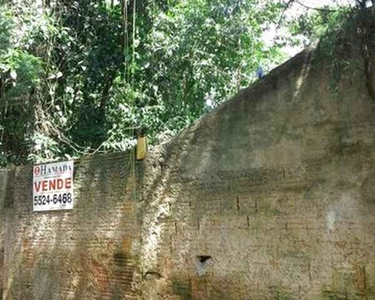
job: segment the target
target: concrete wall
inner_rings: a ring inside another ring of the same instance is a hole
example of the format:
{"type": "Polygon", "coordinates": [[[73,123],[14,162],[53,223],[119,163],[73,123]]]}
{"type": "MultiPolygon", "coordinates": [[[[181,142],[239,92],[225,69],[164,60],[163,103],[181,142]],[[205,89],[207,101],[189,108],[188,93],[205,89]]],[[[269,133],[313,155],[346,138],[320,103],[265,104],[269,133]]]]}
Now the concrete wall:
{"type": "Polygon", "coordinates": [[[307,50],[271,74],[266,79],[244,91],[174,139],[165,155],[161,181],[163,186],[156,192],[150,204],[158,206],[152,209],[146,206],[143,216],[145,222],[142,228],[144,240],[156,233],[151,247],[143,242],[142,269],[149,263],[152,270],[161,274],[160,278],[144,282],[144,299],[168,299],[157,295],[167,293],[181,296],[173,299],[375,299],[375,118],[374,103],[370,98],[360,73],[343,72],[339,81],[334,83],[328,62],[314,56],[318,52],[307,50]]]}
{"type": "Polygon", "coordinates": [[[104,157],[96,157],[75,162],[75,207],[73,211],[32,212],[32,168],[18,168],[10,172],[8,179],[8,191],[5,210],[6,218],[5,240],[4,299],[36,299],[40,300],[67,299],[133,299],[135,295],[131,288],[134,270],[138,267],[134,261],[132,252],[133,240],[139,237],[139,228],[137,224],[134,178],[139,175],[130,172],[132,164],[128,154],[117,154],[104,157]]]}
{"type": "Polygon", "coordinates": [[[133,164],[131,154],[115,154],[83,159],[75,164],[75,209],[67,212],[32,213],[31,168],[19,168],[7,173],[5,194],[4,277],[4,299],[112,299],[172,300],[269,299],[375,299],[375,107],[360,73],[342,72],[338,81],[333,82],[331,70],[316,52],[308,49],[254,85],[206,116],[165,145],[153,150],[146,161],[133,164]]]}

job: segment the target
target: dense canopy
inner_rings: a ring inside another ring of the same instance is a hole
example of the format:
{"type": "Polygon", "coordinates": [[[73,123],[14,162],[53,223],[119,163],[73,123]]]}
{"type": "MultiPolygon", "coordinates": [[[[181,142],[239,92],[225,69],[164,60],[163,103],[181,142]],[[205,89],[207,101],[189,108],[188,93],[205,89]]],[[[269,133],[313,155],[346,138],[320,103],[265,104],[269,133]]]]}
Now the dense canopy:
{"type": "Polygon", "coordinates": [[[137,128],[145,128],[151,143],[156,144],[171,136],[256,79],[256,70],[261,66],[266,72],[289,57],[285,50],[310,43],[337,27],[354,9],[366,7],[366,1],[358,1],[351,7],[332,2],[330,7],[310,8],[304,1],[228,0],[84,0],[77,1],[57,0],[9,0],[1,1],[0,18],[0,165],[21,164],[73,157],[91,153],[126,150],[133,145],[137,128]]]}

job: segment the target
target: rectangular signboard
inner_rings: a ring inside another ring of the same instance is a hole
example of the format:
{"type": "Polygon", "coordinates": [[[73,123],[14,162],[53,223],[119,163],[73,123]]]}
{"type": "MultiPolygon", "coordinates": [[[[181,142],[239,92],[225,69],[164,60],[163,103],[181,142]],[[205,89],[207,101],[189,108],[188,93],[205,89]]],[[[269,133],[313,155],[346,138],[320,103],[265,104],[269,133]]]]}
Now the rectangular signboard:
{"type": "Polygon", "coordinates": [[[73,181],[74,161],[66,161],[64,162],[53,163],[37,165],[33,167],[33,210],[36,211],[63,210],[73,209],[73,181]]]}

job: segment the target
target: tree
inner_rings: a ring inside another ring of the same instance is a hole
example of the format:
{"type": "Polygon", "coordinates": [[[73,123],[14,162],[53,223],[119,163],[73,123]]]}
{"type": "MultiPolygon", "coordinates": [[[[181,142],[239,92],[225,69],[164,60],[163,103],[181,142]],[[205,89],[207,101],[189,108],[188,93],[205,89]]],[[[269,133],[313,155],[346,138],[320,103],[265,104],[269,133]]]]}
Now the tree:
{"type": "Polygon", "coordinates": [[[88,153],[125,150],[133,145],[135,128],[146,127],[152,143],[157,143],[161,136],[171,136],[232,95],[255,80],[255,71],[259,65],[266,69],[283,61],[285,57],[280,50],[284,43],[295,43],[297,34],[304,33],[310,37],[322,35],[316,30],[333,18],[331,12],[310,15],[282,23],[285,10],[290,8],[292,2],[252,0],[115,0],[77,1],[51,0],[40,3],[30,0],[14,0],[3,3],[0,13],[0,144],[0,161],[1,165],[18,164],[76,156],[88,153]],[[265,46],[263,32],[276,25],[282,26],[295,35],[271,46],[265,46]]]}

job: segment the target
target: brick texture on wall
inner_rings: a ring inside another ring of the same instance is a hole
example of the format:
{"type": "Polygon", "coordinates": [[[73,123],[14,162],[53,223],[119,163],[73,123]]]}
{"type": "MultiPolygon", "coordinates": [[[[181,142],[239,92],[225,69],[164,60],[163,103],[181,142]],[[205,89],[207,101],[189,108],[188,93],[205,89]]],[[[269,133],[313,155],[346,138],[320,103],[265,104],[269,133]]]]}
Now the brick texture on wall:
{"type": "Polygon", "coordinates": [[[134,271],[137,267],[132,251],[133,240],[139,238],[139,229],[137,225],[134,176],[129,154],[122,153],[83,159],[76,162],[74,175],[75,195],[74,209],[70,211],[32,212],[32,168],[18,168],[10,172],[13,178],[7,193],[12,197],[6,200],[5,215],[5,262],[4,299],[77,299],[135,299],[136,295],[131,289],[134,271]]]}

